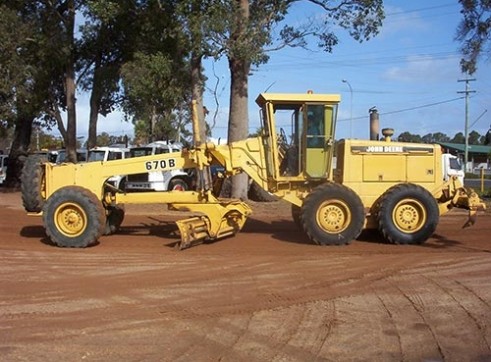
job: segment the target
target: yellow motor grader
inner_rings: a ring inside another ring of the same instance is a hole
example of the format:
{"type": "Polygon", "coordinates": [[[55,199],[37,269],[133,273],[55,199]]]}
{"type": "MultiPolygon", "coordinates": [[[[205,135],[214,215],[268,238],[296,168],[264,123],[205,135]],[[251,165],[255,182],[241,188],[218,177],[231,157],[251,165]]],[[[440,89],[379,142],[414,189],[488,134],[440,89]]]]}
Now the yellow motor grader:
{"type": "MultiPolygon", "coordinates": [[[[47,235],[54,244],[63,247],[85,247],[95,242],[103,235],[116,232],[124,219],[124,204],[136,203],[141,204],[159,203],[167,204],[170,209],[191,212],[192,216],[176,222],[180,233],[180,249],[204,240],[213,240],[233,235],[241,229],[251,213],[250,207],[243,200],[218,198],[220,184],[226,178],[239,173],[245,173],[262,189],[292,204],[292,218],[313,243],[321,245],[343,245],[358,237],[363,229],[378,229],[383,239],[394,244],[420,244],[426,241],[436,229],[440,216],[454,207],[469,209],[469,219],[465,226],[473,224],[478,209],[485,205],[472,190],[463,188],[456,177],[444,182],[441,161],[441,149],[439,145],[390,142],[390,132],[386,130],[384,140],[343,140],[335,142],[335,128],[340,95],[316,94],[309,92],[305,94],[260,94],[256,101],[260,108],[262,131],[260,136],[224,145],[203,142],[195,137],[195,146],[178,153],[161,154],[103,162],[53,164],[36,157],[28,157],[22,175],[22,195],[24,207],[29,214],[42,216],[47,235]],[[187,191],[138,192],[132,193],[114,187],[108,180],[115,175],[128,175],[156,171],[169,171],[175,169],[195,169],[196,189],[187,191]],[[222,177],[214,180],[210,169],[218,166],[223,170],[222,177]]],[[[199,135],[197,122],[193,119],[194,135],[199,135]]]]}

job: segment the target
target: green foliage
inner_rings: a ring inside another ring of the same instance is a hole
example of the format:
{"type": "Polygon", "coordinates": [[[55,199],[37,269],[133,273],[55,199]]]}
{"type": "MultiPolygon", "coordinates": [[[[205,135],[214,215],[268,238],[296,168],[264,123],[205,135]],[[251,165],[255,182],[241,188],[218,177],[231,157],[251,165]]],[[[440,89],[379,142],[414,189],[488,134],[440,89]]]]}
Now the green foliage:
{"type": "Polygon", "coordinates": [[[126,95],[124,108],[127,113],[133,115],[133,119],[146,122],[150,138],[155,139],[165,139],[170,138],[175,139],[180,128],[177,124],[177,116],[171,111],[180,108],[186,97],[186,90],[183,86],[182,79],[175,76],[179,71],[174,68],[175,63],[166,55],[159,52],[154,54],[137,53],[134,60],[125,64],[122,69],[122,74],[126,95]]]}
{"type": "MultiPolygon", "coordinates": [[[[405,131],[400,134],[396,139],[401,142],[424,143],[450,143],[465,144],[465,135],[461,132],[456,133],[453,138],[451,138],[445,134],[440,132],[434,133],[429,133],[423,136],[405,131]]],[[[474,130],[468,133],[468,143],[472,145],[485,145],[485,136],[480,135],[480,133],[474,130]]]]}
{"type": "Polygon", "coordinates": [[[450,141],[452,143],[464,144],[465,142],[465,137],[463,133],[462,132],[458,132],[450,141]]]}
{"type": "Polygon", "coordinates": [[[468,135],[468,143],[472,145],[477,145],[481,144],[480,141],[481,136],[477,131],[473,130],[468,135]]]}
{"type": "Polygon", "coordinates": [[[451,140],[450,139],[447,135],[440,132],[436,132],[438,133],[430,133],[422,137],[422,142],[427,143],[431,143],[448,142],[451,140]]]}
{"type": "Polygon", "coordinates": [[[461,12],[463,17],[458,27],[456,38],[461,44],[461,50],[463,57],[460,63],[463,73],[473,74],[477,69],[477,62],[479,58],[483,53],[489,56],[491,53],[491,47],[490,43],[491,35],[491,1],[487,0],[458,0],[462,7],[461,12]]]}
{"type": "Polygon", "coordinates": [[[263,129],[262,127],[258,127],[253,133],[250,133],[248,137],[252,138],[253,137],[257,137],[262,135],[263,129]]]}
{"type": "MultiPolygon", "coordinates": [[[[121,144],[126,145],[128,142],[128,138],[125,136],[118,136],[110,135],[105,132],[103,132],[98,135],[97,134],[96,146],[108,146],[116,144],[121,144]]],[[[87,147],[87,145],[84,146],[87,147]]]]}
{"type": "Polygon", "coordinates": [[[30,144],[31,144],[30,151],[32,152],[36,151],[45,150],[59,149],[64,147],[63,140],[58,137],[53,136],[52,134],[47,133],[37,125],[32,132],[30,144]]]}
{"type": "Polygon", "coordinates": [[[400,142],[408,142],[419,143],[423,142],[422,139],[423,138],[419,135],[411,134],[410,132],[406,131],[405,131],[398,136],[397,140],[400,142]]]}
{"type": "Polygon", "coordinates": [[[295,25],[282,23],[286,16],[295,4],[301,0],[257,0],[249,2],[249,13],[245,14],[238,1],[215,2],[209,7],[207,20],[211,20],[204,23],[204,33],[208,34],[212,48],[220,51],[230,58],[243,59],[255,66],[267,62],[268,58],[267,52],[287,47],[306,47],[308,37],[318,38],[318,46],[330,53],[339,41],[335,33],[336,26],[343,28],[356,40],[361,42],[368,39],[377,34],[384,18],[383,0],[357,0],[348,2],[324,0],[305,0],[319,7],[322,11],[323,16],[295,25]]]}
{"type": "Polygon", "coordinates": [[[0,5],[0,119],[1,127],[6,128],[14,126],[19,112],[36,114],[41,98],[45,93],[39,90],[38,83],[43,77],[43,68],[40,62],[40,52],[38,48],[39,35],[36,35],[36,19],[27,17],[23,19],[19,16],[18,10],[4,5],[0,5]],[[22,108],[19,110],[19,103],[23,103],[22,108]]]}

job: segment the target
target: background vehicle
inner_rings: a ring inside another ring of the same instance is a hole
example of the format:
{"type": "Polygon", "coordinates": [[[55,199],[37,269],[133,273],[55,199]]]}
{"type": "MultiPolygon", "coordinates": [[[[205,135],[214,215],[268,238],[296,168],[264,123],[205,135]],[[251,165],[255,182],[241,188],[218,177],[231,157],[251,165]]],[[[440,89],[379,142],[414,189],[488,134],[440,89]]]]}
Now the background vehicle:
{"type": "MultiPolygon", "coordinates": [[[[152,171],[144,173],[131,175],[127,176],[125,186],[127,191],[157,191],[178,190],[182,191],[189,190],[192,186],[192,178],[189,173],[182,169],[173,169],[169,171],[152,171]]],[[[144,146],[131,148],[129,152],[131,157],[140,157],[144,156],[165,154],[172,153],[180,153],[183,148],[182,143],[172,143],[164,141],[155,141],[144,146]]]]}
{"type": "Polygon", "coordinates": [[[262,124],[262,135],[221,146],[199,140],[199,127],[194,110],[193,125],[195,145],[192,149],[175,152],[170,151],[108,162],[104,164],[94,163],[56,165],[28,159],[22,174],[23,207],[29,212],[42,216],[46,233],[54,244],[64,247],[85,247],[95,242],[110,226],[121,223],[124,213],[115,214],[115,207],[127,203],[167,203],[171,210],[193,212],[193,216],[176,222],[181,236],[180,248],[185,248],[206,239],[213,240],[233,235],[241,229],[252,211],[243,200],[217,198],[220,184],[212,182],[211,167],[222,166],[225,177],[244,172],[263,189],[292,204],[292,216],[294,221],[313,243],[321,245],[345,245],[357,238],[363,229],[378,230],[386,242],[397,244],[422,244],[434,233],[441,215],[455,206],[469,210],[469,218],[464,227],[474,224],[478,209],[486,207],[474,191],[464,188],[456,177],[443,181],[442,152],[440,145],[392,142],[390,138],[394,131],[388,128],[382,130],[385,140],[340,140],[335,147],[334,139],[339,95],[325,94],[285,94],[263,93],[255,100],[261,108],[262,124]],[[196,176],[196,190],[130,193],[105,187],[105,180],[112,175],[124,173],[130,176],[147,172],[166,172],[193,168],[196,176]],[[333,171],[334,146],[338,161],[333,171]],[[292,125],[287,133],[280,125],[292,125]]]}
{"type": "Polygon", "coordinates": [[[442,156],[442,163],[444,179],[446,181],[450,180],[453,176],[457,177],[462,185],[464,184],[465,173],[458,157],[453,155],[449,153],[443,153],[442,156]]]}
{"type": "MultiPolygon", "coordinates": [[[[57,150],[50,150],[48,153],[48,161],[50,162],[59,164],[65,162],[66,158],[66,150],[64,149],[61,149],[57,150]]],[[[85,162],[87,159],[87,150],[83,149],[78,149],[77,152],[77,161],[80,162],[85,162]]]]}
{"type": "MultiPolygon", "coordinates": [[[[87,162],[99,162],[103,163],[114,160],[124,159],[130,156],[129,150],[128,148],[107,146],[101,146],[89,150],[87,154],[87,162]]],[[[105,180],[115,188],[125,190],[126,175],[115,175],[105,180]]]]}
{"type": "Polygon", "coordinates": [[[8,155],[0,154],[0,185],[3,184],[6,178],[7,167],[8,163],[8,155]]]}

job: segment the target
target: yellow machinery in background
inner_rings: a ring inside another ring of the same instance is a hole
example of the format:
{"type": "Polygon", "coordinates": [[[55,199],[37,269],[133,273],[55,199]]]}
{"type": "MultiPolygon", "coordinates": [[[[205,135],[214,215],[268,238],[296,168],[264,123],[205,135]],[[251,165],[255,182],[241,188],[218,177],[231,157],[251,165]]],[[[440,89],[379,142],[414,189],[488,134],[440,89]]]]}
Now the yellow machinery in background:
{"type": "MultiPolygon", "coordinates": [[[[256,101],[261,110],[262,130],[261,136],[224,145],[202,142],[195,138],[195,147],[176,153],[163,154],[103,162],[53,164],[36,157],[28,157],[22,175],[22,196],[25,209],[29,214],[42,216],[47,234],[54,244],[64,247],[85,247],[95,242],[103,235],[117,232],[124,218],[124,204],[136,203],[140,204],[163,203],[173,210],[193,212],[193,216],[176,222],[181,235],[180,248],[186,248],[196,242],[221,238],[233,235],[241,229],[251,213],[250,207],[241,200],[218,198],[221,178],[213,181],[210,168],[220,165],[224,178],[244,172],[263,189],[292,204],[292,218],[313,242],[322,245],[343,245],[358,237],[364,228],[378,229],[386,241],[398,244],[420,244],[429,238],[436,229],[440,215],[455,207],[469,209],[469,219],[465,226],[473,224],[477,210],[485,205],[473,191],[463,187],[456,178],[443,182],[440,147],[436,145],[390,142],[390,132],[386,129],[384,141],[344,140],[335,143],[335,128],[340,95],[310,94],[260,94],[256,101]],[[191,191],[144,192],[131,193],[114,187],[106,181],[114,175],[127,175],[155,171],[168,171],[174,169],[194,169],[196,189],[191,191]]],[[[194,133],[199,135],[197,121],[194,120],[194,133]]]]}

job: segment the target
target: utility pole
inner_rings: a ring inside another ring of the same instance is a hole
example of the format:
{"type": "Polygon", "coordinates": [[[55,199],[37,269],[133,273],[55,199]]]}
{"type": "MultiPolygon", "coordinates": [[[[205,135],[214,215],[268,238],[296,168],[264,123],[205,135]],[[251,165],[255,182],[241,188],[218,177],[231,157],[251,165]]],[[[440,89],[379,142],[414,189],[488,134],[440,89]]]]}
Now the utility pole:
{"type": "Polygon", "coordinates": [[[468,133],[469,111],[469,95],[470,93],[474,93],[477,91],[471,91],[469,88],[469,82],[477,80],[473,78],[467,78],[465,79],[461,79],[457,81],[460,82],[464,82],[466,83],[465,87],[465,91],[459,91],[456,93],[465,94],[465,124],[464,135],[465,139],[464,154],[464,172],[467,172],[468,154],[468,133]]]}
{"type": "Polygon", "coordinates": [[[350,92],[350,138],[352,138],[352,132],[353,114],[353,90],[351,84],[345,79],[343,79],[342,82],[347,84],[349,88],[350,92]]]}

